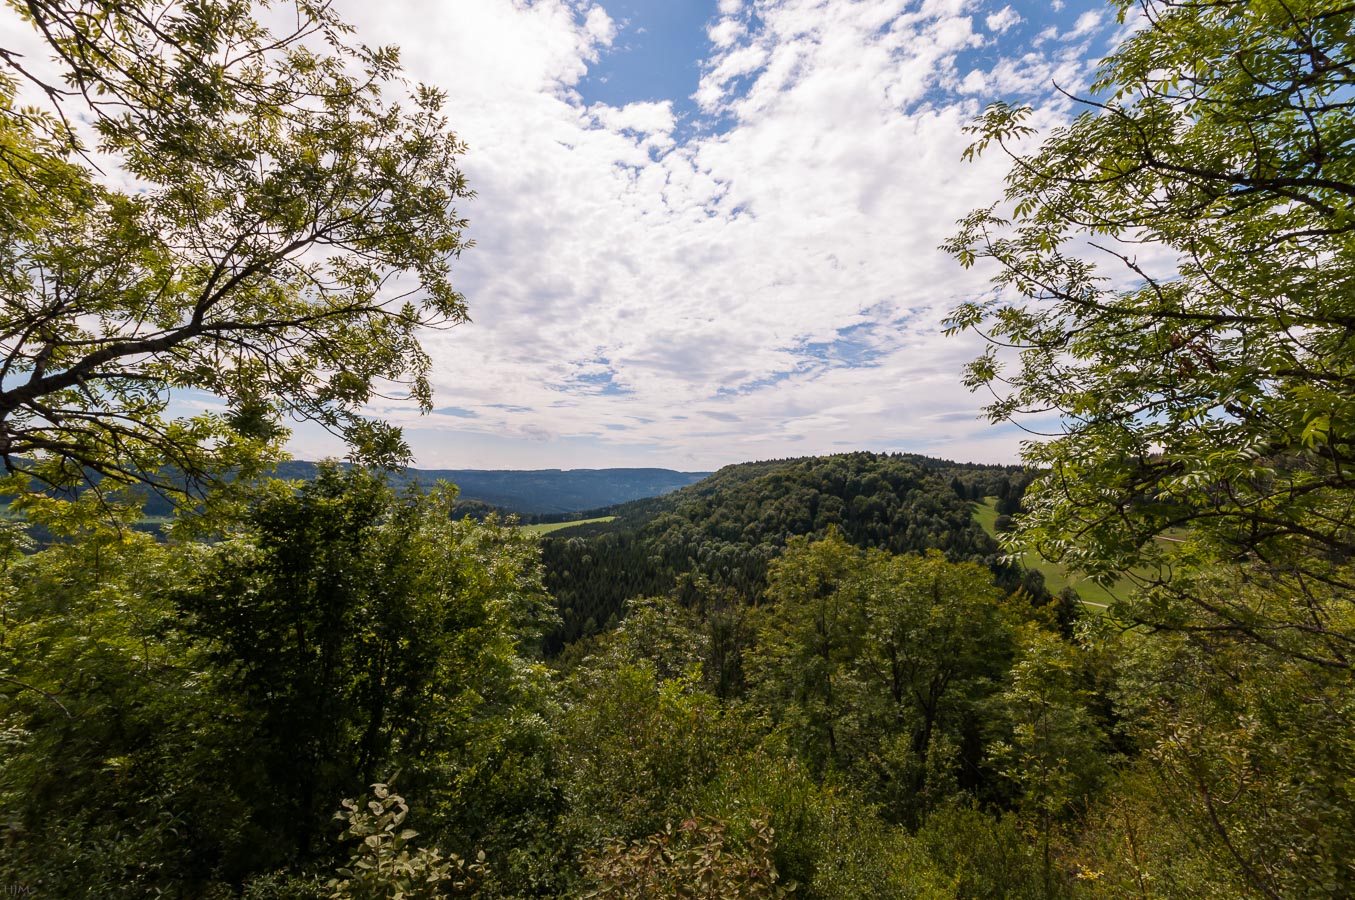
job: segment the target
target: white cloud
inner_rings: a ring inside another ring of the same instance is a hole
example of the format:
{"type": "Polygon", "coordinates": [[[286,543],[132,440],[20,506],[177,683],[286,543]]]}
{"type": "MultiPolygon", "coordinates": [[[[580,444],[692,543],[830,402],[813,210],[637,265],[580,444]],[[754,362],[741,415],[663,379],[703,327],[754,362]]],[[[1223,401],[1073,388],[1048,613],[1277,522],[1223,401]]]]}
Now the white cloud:
{"type": "Polygon", "coordinates": [[[739,47],[721,55],[713,66],[703,75],[695,98],[703,109],[711,110],[717,107],[725,95],[725,87],[731,80],[753,73],[765,66],[769,55],[765,48],[755,44],[739,47]]]}
{"type": "MultiPolygon", "coordinates": [[[[727,127],[678,138],[672,103],[584,106],[573,93],[591,60],[617,38],[563,0],[465,0],[453,6],[410,0],[375,10],[347,8],[365,39],[400,42],[412,75],[451,87],[450,118],[471,147],[464,166],[479,198],[466,209],[477,244],[456,269],[476,324],[428,336],[438,402],[477,413],[433,423],[400,408],[384,411],[407,426],[424,465],[561,465],[664,464],[695,469],[744,459],[865,447],[909,449],[965,458],[1015,458],[1016,437],[993,434],[978,417],[979,401],[959,384],[960,367],[978,348],[972,340],[941,339],[939,321],[957,299],[985,289],[980,275],[963,271],[936,249],[963,213],[1000,195],[1004,166],[996,155],[964,165],[965,125],[980,107],[961,95],[1047,91],[1050,77],[1081,75],[1074,59],[988,56],[984,70],[956,67],[960,55],[982,46],[967,0],[875,0],[827,4],[814,0],[765,0],[754,19],[734,18],[741,4],[722,0],[695,99],[700,110],[725,117],[727,127]]],[[[1006,10],[985,24],[997,32],[1010,27],[1006,10]]]]}
{"type": "Polygon", "coordinates": [[[590,44],[605,46],[610,45],[616,36],[616,26],[605,10],[599,6],[590,7],[585,16],[583,30],[588,37],[590,44]]]}
{"type": "Polygon", "coordinates": [[[671,101],[656,102],[637,102],[618,107],[598,103],[589,110],[596,122],[608,132],[634,135],[646,149],[664,150],[674,145],[672,133],[676,123],[671,101]]]}
{"type": "Polygon", "coordinates": [[[1088,35],[1100,26],[1102,19],[1102,14],[1095,10],[1089,10],[1078,17],[1072,30],[1063,36],[1063,40],[1071,40],[1088,35]]]}
{"type": "Polygon", "coordinates": [[[1075,94],[1082,88],[1087,69],[1079,52],[1066,49],[1056,54],[1040,53],[1027,53],[1020,57],[1002,59],[988,72],[983,74],[983,91],[991,100],[1003,96],[1027,97],[1045,92],[1051,84],[1057,84],[1075,94]]]}
{"type": "Polygon", "coordinates": [[[983,72],[977,69],[970,71],[959,85],[960,92],[966,94],[981,94],[985,91],[987,84],[987,80],[983,72]]]}
{"type": "Polygon", "coordinates": [[[713,46],[720,48],[728,47],[745,32],[745,25],[737,18],[726,17],[711,25],[707,29],[707,35],[713,46]]]}
{"type": "Polygon", "coordinates": [[[985,21],[988,30],[999,33],[1004,33],[1010,28],[1022,21],[1022,17],[1010,6],[1005,6],[1001,10],[986,16],[985,21]]]}

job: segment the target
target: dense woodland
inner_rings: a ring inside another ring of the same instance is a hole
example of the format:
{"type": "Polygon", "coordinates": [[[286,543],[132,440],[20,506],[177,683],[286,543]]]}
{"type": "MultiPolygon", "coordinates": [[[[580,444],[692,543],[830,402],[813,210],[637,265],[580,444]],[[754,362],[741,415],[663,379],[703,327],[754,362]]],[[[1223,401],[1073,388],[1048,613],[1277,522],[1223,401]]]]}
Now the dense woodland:
{"type": "Polygon", "coordinates": [[[559,603],[563,622],[547,643],[552,654],[562,646],[616,624],[629,597],[673,595],[696,607],[752,604],[766,588],[768,567],[792,536],[824,537],[834,529],[855,546],[899,553],[940,550],[952,561],[974,561],[990,566],[1009,589],[1020,585],[1020,573],[999,561],[999,546],[974,519],[972,501],[994,496],[1014,510],[1028,477],[1015,467],[961,465],[910,455],[881,456],[862,453],[828,457],[743,464],[726,468],[694,486],[660,497],[598,511],[616,516],[612,522],[575,526],[542,540],[547,587],[559,603]]]}
{"type": "Polygon", "coordinates": [[[204,541],[190,531],[166,541],[51,503],[29,511],[67,539],[29,554],[18,522],[7,525],[3,873],[41,896],[382,897],[401,876],[425,891],[489,897],[681,895],[679,884],[713,878],[718,896],[880,897],[1018,897],[1246,895],[1247,882],[1216,835],[1214,798],[1242,775],[1263,765],[1277,793],[1252,788],[1249,808],[1227,807],[1229,827],[1253,834],[1255,858],[1292,857],[1274,876],[1301,886],[1312,874],[1293,854],[1339,861],[1349,841],[1335,733],[1295,722],[1294,691],[1323,690],[1322,672],[1276,653],[1254,670],[1255,656],[1183,634],[1151,637],[1028,591],[973,518],[974,496],[1017,497],[1025,472],[862,453],[734,466],[676,494],[631,505],[599,535],[536,539],[497,519],[457,518],[454,490],[396,492],[379,474],[331,465],[310,482],[269,482],[247,489],[204,541]],[[630,567],[657,589],[625,596],[603,626],[564,640],[562,628],[591,611],[573,606],[630,567]],[[1266,717],[1201,760],[1211,715],[1230,721],[1241,712],[1266,717]],[[336,821],[341,801],[394,781],[380,814],[336,821]],[[1284,789],[1302,789],[1319,805],[1326,783],[1330,806],[1291,808],[1284,789]],[[1166,745],[1185,703],[1199,724],[1166,745]],[[600,562],[574,583],[569,568],[593,556],[600,562]]]}
{"type": "Polygon", "coordinates": [[[367,403],[404,385],[413,404],[432,408],[421,329],[464,321],[468,307],[448,279],[463,242],[456,203],[470,196],[439,90],[403,82],[394,49],[363,46],[325,4],[295,3],[296,32],[271,33],[250,3],[32,0],[19,6],[63,76],[52,83],[0,52],[0,489],[10,504],[0,524],[0,893],[45,898],[891,898],[1307,898],[1355,896],[1355,416],[1351,415],[1355,266],[1355,8],[1330,0],[1113,3],[1128,28],[1068,125],[1037,135],[1028,109],[996,103],[973,125],[973,152],[1011,155],[1007,196],[963,218],[947,248],[962,266],[990,265],[996,292],[955,308],[949,324],[990,342],[962,377],[992,394],[994,422],[1057,414],[1058,432],[1028,441],[1022,470],[865,453],[734,465],[672,494],[611,509],[617,519],[540,538],[483,508],[465,516],[450,485],[421,490],[390,474],[411,457],[399,430],[364,416],[367,403]],[[306,481],[266,478],[283,454],[288,417],[318,422],[348,439],[354,465],[324,464],[306,481]],[[1108,609],[1050,595],[1017,562],[1031,552],[1117,589],[1108,609]],[[155,535],[139,528],[146,490],[177,499],[176,519],[155,535]],[[175,418],[170,394],[190,388],[223,397],[225,409],[175,418]],[[1000,503],[1003,547],[973,517],[986,497],[1000,503]],[[1138,266],[1145,245],[1178,261],[1170,277],[1138,266]],[[124,192],[94,167],[115,158],[138,189],[124,192]],[[394,304],[381,291],[398,274],[418,287],[394,304]],[[1089,240],[1106,252],[1113,278],[1084,256],[1089,240]]]}

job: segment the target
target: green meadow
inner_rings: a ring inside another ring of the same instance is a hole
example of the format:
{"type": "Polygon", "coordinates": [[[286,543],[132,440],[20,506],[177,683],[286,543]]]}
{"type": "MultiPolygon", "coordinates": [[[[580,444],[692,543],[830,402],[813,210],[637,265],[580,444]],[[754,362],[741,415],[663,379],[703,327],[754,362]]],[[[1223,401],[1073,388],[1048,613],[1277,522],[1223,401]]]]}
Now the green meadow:
{"type": "Polygon", "coordinates": [[[565,522],[555,523],[534,524],[521,526],[521,530],[539,536],[582,525],[596,523],[603,523],[613,521],[616,516],[606,516],[565,522]]]}

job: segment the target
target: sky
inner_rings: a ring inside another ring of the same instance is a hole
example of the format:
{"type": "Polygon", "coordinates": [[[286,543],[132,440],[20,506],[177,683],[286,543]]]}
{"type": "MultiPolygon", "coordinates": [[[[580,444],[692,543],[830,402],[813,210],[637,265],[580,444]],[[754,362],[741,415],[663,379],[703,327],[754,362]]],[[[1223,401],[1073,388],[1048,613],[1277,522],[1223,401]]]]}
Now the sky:
{"type": "MultiPolygon", "coordinates": [[[[364,44],[398,44],[409,78],[444,88],[450,125],[468,146],[461,165],[477,196],[460,208],[474,244],[454,265],[453,283],[467,298],[472,322],[423,338],[433,364],[434,412],[423,416],[410,404],[373,405],[371,414],[399,424],[424,468],[581,468],[651,466],[702,471],[741,461],[863,450],[914,452],[960,460],[1015,462],[1024,432],[983,419],[983,401],[961,385],[962,366],[981,349],[973,336],[945,338],[939,323],[957,302],[989,291],[986,271],[965,271],[938,248],[966,212],[1000,199],[1006,160],[998,153],[965,163],[966,125],[991,101],[1031,103],[1041,129],[1056,127],[1078,111],[1056,87],[1078,93],[1121,32],[1110,6],[1088,0],[534,0],[335,0],[364,44]]],[[[300,459],[342,454],[342,447],[322,432],[300,427],[289,448],[300,459]]]]}

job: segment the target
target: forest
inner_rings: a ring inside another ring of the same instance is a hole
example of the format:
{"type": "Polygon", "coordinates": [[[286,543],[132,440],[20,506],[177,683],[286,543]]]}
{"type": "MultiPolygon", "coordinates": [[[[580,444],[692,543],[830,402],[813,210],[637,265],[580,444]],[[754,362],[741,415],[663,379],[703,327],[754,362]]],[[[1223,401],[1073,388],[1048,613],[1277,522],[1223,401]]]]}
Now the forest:
{"type": "Polygon", "coordinates": [[[276,33],[251,2],[33,0],[15,5],[60,70],[55,80],[0,48],[0,460],[0,894],[44,898],[306,900],[509,898],[1310,898],[1355,896],[1355,436],[1351,373],[1355,368],[1355,8],[1332,0],[1115,1],[1126,30],[1069,125],[1039,133],[1027,108],[994,103],[971,125],[971,153],[1011,156],[1006,195],[962,218],[946,248],[958,265],[993,272],[994,293],[953,309],[949,329],[979,335],[985,348],[962,375],[999,425],[1057,412],[1059,431],[1026,441],[1023,466],[985,466],[901,453],[848,453],[735,464],[669,494],[598,510],[595,521],[536,537],[516,520],[400,475],[412,456],[401,431],[364,413],[397,389],[423,410],[433,405],[421,335],[469,315],[449,273],[466,242],[457,205],[471,197],[441,91],[403,80],[396,50],[361,44],[327,4],[297,0],[276,33]],[[289,421],[315,422],[344,437],[351,456],[281,479],[289,421]],[[1113,590],[1107,608],[1047,590],[1028,554],[1113,590]],[[193,389],[225,404],[184,416],[172,399],[193,389]],[[142,527],[148,497],[177,510],[156,532],[142,527]],[[1137,262],[1148,245],[1177,261],[1167,276],[1137,262]],[[104,179],[96,163],[116,156],[134,187],[104,179]],[[394,301],[384,289],[397,273],[418,288],[394,301]]]}

